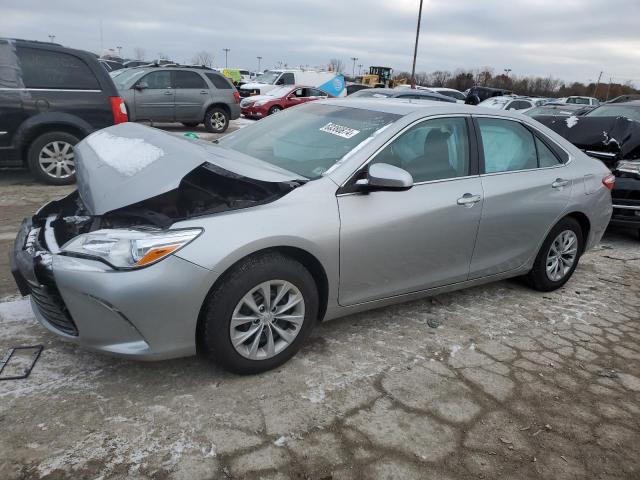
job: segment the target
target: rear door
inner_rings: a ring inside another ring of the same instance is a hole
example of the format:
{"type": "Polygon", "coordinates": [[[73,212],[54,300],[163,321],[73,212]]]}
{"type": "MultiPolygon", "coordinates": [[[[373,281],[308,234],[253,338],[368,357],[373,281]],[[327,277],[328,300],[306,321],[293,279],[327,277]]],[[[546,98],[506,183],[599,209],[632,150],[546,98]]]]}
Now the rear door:
{"type": "Polygon", "coordinates": [[[171,122],[175,121],[175,89],[173,88],[172,71],[168,70],[155,70],[142,77],[133,85],[136,110],[136,120],[149,120],[161,122],[171,122]]]}
{"type": "Polygon", "coordinates": [[[415,185],[407,191],[376,191],[365,193],[355,191],[338,195],[341,225],[340,236],[340,276],[339,303],[349,305],[464,281],[467,279],[482,207],[482,191],[477,169],[475,146],[468,135],[470,124],[464,116],[431,119],[419,122],[394,139],[375,155],[371,163],[388,163],[412,173],[415,185]]]}
{"type": "Polygon", "coordinates": [[[479,231],[470,271],[470,279],[478,278],[509,271],[521,266],[534,255],[549,229],[556,223],[569,201],[573,182],[562,160],[549,147],[550,143],[518,121],[510,119],[478,116],[474,118],[478,135],[482,188],[484,192],[484,201],[479,231]]]}
{"type": "Polygon", "coordinates": [[[211,93],[208,85],[198,72],[192,71],[174,70],[175,100],[175,109],[176,121],[203,121],[203,106],[208,100],[211,93]]]}

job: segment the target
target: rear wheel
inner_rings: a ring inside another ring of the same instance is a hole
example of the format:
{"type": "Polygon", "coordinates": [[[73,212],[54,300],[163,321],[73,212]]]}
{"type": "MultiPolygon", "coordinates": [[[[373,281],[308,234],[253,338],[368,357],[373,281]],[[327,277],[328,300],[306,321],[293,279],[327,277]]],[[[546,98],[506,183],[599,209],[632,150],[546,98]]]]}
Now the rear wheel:
{"type": "Polygon", "coordinates": [[[218,107],[213,107],[207,111],[205,116],[204,123],[205,128],[208,132],[215,133],[223,133],[228,128],[229,122],[229,116],[227,112],[222,108],[218,107]]]}
{"type": "Polygon", "coordinates": [[[536,258],[532,269],[527,276],[528,283],[536,290],[545,291],[551,291],[559,288],[567,282],[577,267],[583,248],[583,235],[581,227],[575,219],[568,217],[558,222],[549,233],[536,258]]]}
{"type": "Polygon", "coordinates": [[[271,107],[268,112],[270,116],[271,115],[277,113],[283,110],[282,107],[278,106],[279,105],[275,105],[271,107]]]}
{"type": "Polygon", "coordinates": [[[209,296],[206,303],[199,334],[200,345],[217,364],[230,371],[242,374],[260,373],[274,368],[284,363],[295,354],[311,332],[316,322],[318,310],[318,292],[312,276],[302,264],[288,257],[275,253],[268,253],[247,258],[235,267],[209,296]]]}
{"type": "Polygon", "coordinates": [[[201,123],[199,122],[182,122],[183,125],[188,128],[192,128],[196,127],[201,123]]]}
{"type": "Polygon", "coordinates": [[[76,136],[66,132],[55,131],[43,134],[36,138],[29,147],[27,155],[27,160],[29,168],[34,175],[44,182],[55,185],[64,185],[73,183],[75,180],[75,165],[74,148],[79,140],[76,136]]]}

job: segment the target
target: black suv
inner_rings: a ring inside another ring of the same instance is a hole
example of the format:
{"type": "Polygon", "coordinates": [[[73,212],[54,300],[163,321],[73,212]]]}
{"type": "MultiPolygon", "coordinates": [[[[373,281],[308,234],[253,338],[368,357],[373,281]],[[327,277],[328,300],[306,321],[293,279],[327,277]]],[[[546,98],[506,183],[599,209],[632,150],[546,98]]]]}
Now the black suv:
{"type": "Polygon", "coordinates": [[[80,140],[95,130],[128,120],[125,106],[108,74],[93,54],[63,47],[57,44],[23,40],[0,38],[0,166],[20,166],[26,164],[37,177],[48,183],[57,185],[73,183],[75,179],[75,169],[73,147],[80,140]]]}

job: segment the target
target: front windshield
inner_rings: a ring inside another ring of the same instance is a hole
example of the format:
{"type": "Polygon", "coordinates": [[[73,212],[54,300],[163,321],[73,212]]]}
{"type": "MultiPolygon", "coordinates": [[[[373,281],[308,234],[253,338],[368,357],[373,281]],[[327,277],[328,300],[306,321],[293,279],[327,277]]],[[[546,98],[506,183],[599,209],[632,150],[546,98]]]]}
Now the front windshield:
{"type": "Polygon", "coordinates": [[[278,98],[282,97],[286,95],[291,91],[291,87],[280,87],[272,90],[266,93],[266,95],[278,98]]]}
{"type": "Polygon", "coordinates": [[[121,74],[114,77],[113,81],[117,89],[123,89],[125,85],[132,79],[141,77],[147,71],[143,69],[132,69],[134,68],[126,70],[121,74]]]}
{"type": "Polygon", "coordinates": [[[594,117],[616,117],[620,116],[629,118],[633,120],[640,121],[640,107],[636,107],[620,105],[603,105],[593,110],[587,114],[587,116],[594,117]]]}
{"type": "Polygon", "coordinates": [[[280,72],[272,71],[267,71],[262,74],[257,76],[255,80],[255,82],[259,83],[270,84],[274,84],[277,79],[280,75],[281,74],[280,72]]]}
{"type": "Polygon", "coordinates": [[[377,131],[399,119],[401,115],[369,110],[345,107],[331,104],[308,103],[302,106],[287,110],[264,119],[251,126],[237,131],[219,140],[221,146],[256,158],[310,179],[320,177],[338,161],[377,131]]]}

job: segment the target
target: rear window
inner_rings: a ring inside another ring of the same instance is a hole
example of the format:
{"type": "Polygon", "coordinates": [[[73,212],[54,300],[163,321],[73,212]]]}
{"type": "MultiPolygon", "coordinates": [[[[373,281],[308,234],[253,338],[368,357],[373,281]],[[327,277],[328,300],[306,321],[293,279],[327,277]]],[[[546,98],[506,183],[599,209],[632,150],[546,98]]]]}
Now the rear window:
{"type": "Polygon", "coordinates": [[[231,89],[232,87],[231,83],[227,80],[224,76],[213,73],[205,73],[205,74],[215,87],[219,89],[231,89]]]}
{"type": "Polygon", "coordinates": [[[99,90],[100,86],[98,81],[88,65],[81,59],[73,55],[65,53],[17,46],[16,50],[22,72],[23,81],[26,88],[90,90],[99,90]]]}
{"type": "Polygon", "coordinates": [[[174,71],[175,78],[175,88],[188,89],[207,89],[209,88],[204,80],[198,73],[189,71],[174,71]]]}

